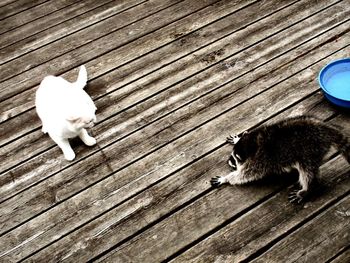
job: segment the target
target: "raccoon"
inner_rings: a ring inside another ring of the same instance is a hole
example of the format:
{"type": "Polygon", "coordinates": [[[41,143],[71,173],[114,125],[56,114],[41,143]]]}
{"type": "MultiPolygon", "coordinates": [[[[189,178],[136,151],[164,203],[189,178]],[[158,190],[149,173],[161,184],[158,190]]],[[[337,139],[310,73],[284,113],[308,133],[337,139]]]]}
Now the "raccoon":
{"type": "Polygon", "coordinates": [[[299,183],[301,188],[290,192],[289,197],[290,202],[294,202],[298,203],[302,202],[310,191],[310,187],[317,176],[321,165],[324,158],[332,146],[339,150],[350,164],[350,145],[349,138],[342,133],[338,129],[312,117],[302,116],[283,120],[274,124],[261,126],[248,132],[244,132],[241,136],[230,136],[226,140],[233,145],[233,150],[228,162],[229,166],[235,170],[225,176],[218,176],[211,179],[211,186],[217,187],[227,182],[232,185],[243,184],[261,179],[270,174],[279,174],[289,172],[296,168],[299,174],[299,183]]]}

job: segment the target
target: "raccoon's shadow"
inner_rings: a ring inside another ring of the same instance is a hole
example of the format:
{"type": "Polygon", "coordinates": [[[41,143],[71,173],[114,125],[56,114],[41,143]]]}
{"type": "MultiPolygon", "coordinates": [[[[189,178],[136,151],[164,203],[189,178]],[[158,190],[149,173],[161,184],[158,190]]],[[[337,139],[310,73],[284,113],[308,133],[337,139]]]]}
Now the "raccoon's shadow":
{"type": "Polygon", "coordinates": [[[342,113],[340,114],[350,115],[350,108],[341,107],[333,104],[334,103],[329,103],[331,102],[327,101],[328,105],[328,107],[332,108],[335,112],[342,113]]]}
{"type": "MultiPolygon", "coordinates": [[[[272,174],[268,175],[260,180],[252,182],[246,185],[255,188],[263,187],[270,188],[278,187],[279,186],[284,189],[287,188],[288,192],[296,189],[300,189],[299,180],[299,174],[297,170],[293,169],[290,173],[276,174],[272,174]]],[[[317,178],[315,178],[311,186],[311,189],[307,196],[306,201],[311,201],[322,195],[326,190],[326,186],[322,182],[322,181],[317,178]]]]}
{"type": "Polygon", "coordinates": [[[278,174],[270,174],[263,178],[259,180],[249,183],[249,185],[254,186],[260,186],[269,187],[279,185],[284,185],[286,186],[296,184],[298,183],[299,175],[298,171],[296,170],[292,170],[292,171],[288,173],[278,174]]]}

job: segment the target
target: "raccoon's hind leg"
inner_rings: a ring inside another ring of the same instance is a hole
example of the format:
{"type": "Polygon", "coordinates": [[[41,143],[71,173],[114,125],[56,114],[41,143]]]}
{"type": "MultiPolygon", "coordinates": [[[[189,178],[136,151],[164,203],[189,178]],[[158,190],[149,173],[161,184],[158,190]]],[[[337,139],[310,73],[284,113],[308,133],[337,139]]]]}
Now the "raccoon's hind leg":
{"type": "Polygon", "coordinates": [[[298,170],[299,174],[299,183],[301,187],[301,189],[295,190],[290,192],[288,198],[291,203],[301,203],[308,193],[309,193],[310,187],[318,172],[318,167],[308,168],[301,167],[298,163],[295,167],[298,170]]]}

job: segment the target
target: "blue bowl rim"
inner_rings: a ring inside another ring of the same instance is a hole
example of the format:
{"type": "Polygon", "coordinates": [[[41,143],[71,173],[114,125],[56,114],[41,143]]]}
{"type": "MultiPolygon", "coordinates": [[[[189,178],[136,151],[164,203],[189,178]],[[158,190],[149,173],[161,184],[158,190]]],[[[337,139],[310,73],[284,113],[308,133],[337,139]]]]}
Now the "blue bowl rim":
{"type": "Polygon", "coordinates": [[[345,102],[350,102],[350,100],[345,99],[340,97],[335,96],[327,91],[327,90],[323,85],[321,81],[321,76],[325,70],[326,70],[333,65],[338,63],[341,62],[349,62],[350,65],[350,57],[346,57],[348,58],[343,58],[335,60],[334,60],[330,62],[321,69],[318,75],[318,79],[319,85],[323,91],[324,92],[328,95],[336,99],[341,100],[345,102]]]}

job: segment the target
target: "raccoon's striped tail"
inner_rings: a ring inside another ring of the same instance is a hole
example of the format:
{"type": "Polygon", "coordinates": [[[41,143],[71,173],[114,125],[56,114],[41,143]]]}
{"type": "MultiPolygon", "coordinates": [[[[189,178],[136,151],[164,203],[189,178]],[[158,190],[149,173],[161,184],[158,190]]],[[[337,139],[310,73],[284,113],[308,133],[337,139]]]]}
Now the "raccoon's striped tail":
{"type": "Polygon", "coordinates": [[[345,158],[350,165],[350,139],[348,138],[343,134],[337,130],[332,128],[334,136],[334,141],[333,141],[337,148],[345,158]]]}

